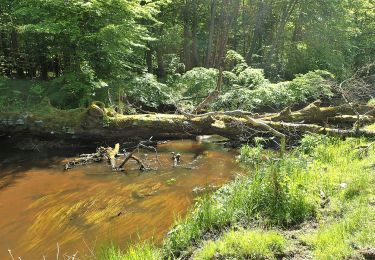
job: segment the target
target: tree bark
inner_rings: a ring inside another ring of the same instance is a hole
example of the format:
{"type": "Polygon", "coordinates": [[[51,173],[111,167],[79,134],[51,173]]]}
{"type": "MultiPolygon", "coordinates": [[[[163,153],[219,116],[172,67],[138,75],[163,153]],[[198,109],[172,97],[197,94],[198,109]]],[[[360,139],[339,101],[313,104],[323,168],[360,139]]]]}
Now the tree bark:
{"type": "Polygon", "coordinates": [[[247,60],[250,65],[252,61],[253,63],[253,55],[255,54],[259,54],[260,51],[262,47],[264,30],[265,21],[266,17],[265,18],[266,8],[265,4],[266,6],[265,0],[259,0],[258,5],[258,10],[255,21],[255,26],[251,41],[250,49],[247,55],[247,60]]]}
{"type": "Polygon", "coordinates": [[[145,59],[147,67],[148,74],[149,73],[153,73],[152,56],[152,51],[149,45],[148,48],[145,52],[145,59]]]}
{"type": "Polygon", "coordinates": [[[185,70],[187,71],[191,69],[192,68],[191,47],[191,33],[189,27],[190,29],[190,18],[189,20],[190,12],[189,3],[185,1],[185,4],[182,11],[183,25],[183,59],[185,66],[185,70]]]}
{"type": "MultiPolygon", "coordinates": [[[[27,134],[59,139],[90,140],[105,140],[118,142],[137,139],[146,139],[152,136],[156,139],[191,138],[200,135],[217,134],[233,140],[246,142],[258,135],[275,135],[281,139],[282,135],[275,134],[274,130],[284,135],[288,138],[302,135],[306,133],[314,133],[345,137],[350,136],[356,136],[375,137],[375,132],[363,129],[353,129],[346,121],[344,114],[341,115],[342,119],[340,128],[332,127],[324,122],[326,118],[338,116],[342,113],[353,111],[346,106],[336,107],[309,108],[294,112],[291,122],[287,122],[285,115],[279,115],[257,116],[245,111],[212,112],[201,115],[196,115],[183,113],[179,114],[167,114],[117,115],[112,115],[103,107],[92,104],[88,110],[77,112],[77,110],[65,111],[55,110],[55,115],[35,114],[0,113],[0,134],[14,135],[19,134],[23,136],[27,134]],[[293,121],[300,120],[304,121],[297,123],[293,121]],[[313,114],[314,109],[319,113],[313,114]],[[83,113],[78,116],[74,113],[83,113]],[[64,117],[64,122],[59,121],[64,117]],[[308,122],[320,122],[318,123],[306,123],[308,122]]],[[[361,107],[357,109],[365,116],[373,118],[375,114],[375,108],[361,107]]]]}
{"type": "Polygon", "coordinates": [[[214,35],[215,31],[215,22],[216,12],[217,0],[211,0],[210,9],[210,16],[209,33],[207,46],[205,63],[205,67],[208,68],[212,66],[213,42],[214,35]]]}
{"type": "Polygon", "coordinates": [[[156,50],[157,63],[158,67],[157,70],[157,76],[160,78],[164,78],[166,75],[166,73],[163,59],[163,55],[162,50],[160,46],[158,46],[156,50]]]}

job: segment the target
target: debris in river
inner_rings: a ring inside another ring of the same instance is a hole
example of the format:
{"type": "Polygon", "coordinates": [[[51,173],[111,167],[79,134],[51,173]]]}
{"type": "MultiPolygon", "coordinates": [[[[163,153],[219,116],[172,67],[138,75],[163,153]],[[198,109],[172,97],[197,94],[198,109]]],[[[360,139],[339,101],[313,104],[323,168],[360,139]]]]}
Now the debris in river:
{"type": "Polygon", "coordinates": [[[210,185],[203,187],[201,186],[197,186],[193,188],[193,192],[195,195],[199,195],[209,192],[211,192],[215,191],[219,189],[219,186],[214,185],[210,184],[210,185]]]}
{"type": "Polygon", "coordinates": [[[179,153],[171,152],[172,155],[173,165],[175,168],[181,161],[181,154],[179,153]]]}
{"type": "Polygon", "coordinates": [[[167,186],[168,185],[173,185],[176,181],[176,179],[174,178],[172,178],[166,181],[167,186]]]}
{"type": "Polygon", "coordinates": [[[141,147],[149,148],[140,142],[135,149],[131,152],[122,154],[125,158],[123,162],[117,168],[116,161],[116,157],[119,156],[120,146],[118,142],[114,148],[110,147],[101,147],[97,148],[96,153],[90,154],[82,154],[77,158],[69,162],[64,165],[64,170],[68,170],[76,166],[81,165],[85,165],[89,163],[107,161],[111,166],[113,171],[122,171],[125,164],[131,159],[135,161],[139,164],[140,170],[143,171],[148,169],[143,162],[143,161],[134,155],[135,151],[139,149],[141,147]]]}

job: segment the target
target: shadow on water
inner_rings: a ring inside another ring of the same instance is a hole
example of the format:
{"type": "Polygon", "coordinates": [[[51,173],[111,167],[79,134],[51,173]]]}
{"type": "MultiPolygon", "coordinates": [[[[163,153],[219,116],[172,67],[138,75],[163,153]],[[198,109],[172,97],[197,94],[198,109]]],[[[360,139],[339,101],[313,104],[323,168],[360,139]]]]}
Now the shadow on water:
{"type": "Polygon", "coordinates": [[[89,258],[91,249],[110,240],[124,247],[135,241],[153,238],[157,242],[161,241],[177,215],[184,215],[189,207],[194,203],[195,196],[192,191],[198,186],[221,185],[233,178],[236,173],[240,171],[234,160],[236,152],[226,150],[221,146],[209,143],[187,140],[183,141],[174,141],[158,145],[158,160],[153,152],[140,150],[137,156],[146,160],[149,166],[158,170],[139,173],[137,164],[132,162],[127,165],[125,173],[113,173],[106,163],[100,163],[77,167],[67,172],[62,171],[62,166],[69,156],[73,156],[86,151],[68,150],[57,150],[44,153],[15,151],[8,147],[1,146],[0,157],[0,208],[0,259],[8,258],[8,249],[12,249],[14,256],[30,259],[41,259],[43,255],[52,256],[56,254],[56,244],[59,243],[61,252],[73,254],[78,250],[78,257],[89,258]],[[174,168],[170,152],[182,153],[181,164],[174,168]]]}

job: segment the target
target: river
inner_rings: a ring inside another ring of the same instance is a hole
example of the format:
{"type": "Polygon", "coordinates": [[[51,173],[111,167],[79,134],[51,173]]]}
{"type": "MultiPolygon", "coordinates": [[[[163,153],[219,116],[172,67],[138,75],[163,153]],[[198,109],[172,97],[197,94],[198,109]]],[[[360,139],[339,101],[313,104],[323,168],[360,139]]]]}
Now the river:
{"type": "Polygon", "coordinates": [[[159,243],[171,227],[177,216],[184,216],[195,200],[204,189],[211,190],[231,180],[240,170],[235,161],[236,151],[226,149],[222,146],[208,142],[198,142],[191,140],[182,140],[158,144],[159,163],[153,151],[139,151],[138,156],[144,159],[155,171],[139,172],[136,164],[132,162],[127,165],[125,173],[112,172],[109,166],[104,163],[98,163],[77,167],[68,171],[63,171],[64,162],[82,152],[91,152],[93,151],[59,150],[44,152],[22,152],[13,150],[5,145],[1,145],[0,152],[0,259],[10,259],[9,248],[14,258],[31,259],[56,258],[58,249],[60,256],[77,254],[80,259],[89,259],[94,256],[99,248],[113,242],[123,248],[140,240],[152,239],[155,243],[159,243]],[[182,161],[176,168],[172,165],[171,152],[181,153],[182,161]]]}

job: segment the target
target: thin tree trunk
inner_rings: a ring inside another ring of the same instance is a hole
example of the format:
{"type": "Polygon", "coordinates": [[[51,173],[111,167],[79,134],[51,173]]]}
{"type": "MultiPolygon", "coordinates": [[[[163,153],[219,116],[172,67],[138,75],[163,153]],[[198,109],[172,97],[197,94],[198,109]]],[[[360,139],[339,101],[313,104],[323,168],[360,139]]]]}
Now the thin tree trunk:
{"type": "Polygon", "coordinates": [[[212,65],[213,40],[215,29],[215,22],[216,12],[217,0],[211,0],[210,13],[210,17],[209,34],[206,53],[205,67],[210,68],[212,65]]]}
{"type": "Polygon", "coordinates": [[[182,10],[183,28],[183,53],[185,68],[186,71],[191,69],[192,67],[191,46],[191,41],[190,22],[190,18],[189,20],[190,14],[190,10],[189,1],[185,0],[185,4],[182,10]]]}
{"type": "Polygon", "coordinates": [[[147,69],[148,73],[153,73],[152,55],[152,51],[150,46],[148,46],[148,48],[145,52],[145,59],[147,67],[147,69]]]}
{"type": "MultiPolygon", "coordinates": [[[[197,38],[198,24],[198,19],[196,9],[193,14],[192,23],[192,42],[191,46],[192,60],[192,66],[195,67],[199,67],[200,65],[198,50],[198,42],[197,38]]],[[[193,9],[195,9],[198,7],[195,5],[194,4],[195,8],[193,9]]]]}
{"type": "Polygon", "coordinates": [[[156,54],[158,67],[157,72],[158,77],[161,78],[165,77],[166,74],[165,69],[163,58],[163,55],[162,50],[160,46],[158,46],[156,50],[156,54]]]}
{"type": "Polygon", "coordinates": [[[40,68],[40,79],[45,80],[49,79],[48,78],[48,69],[47,60],[45,56],[43,55],[42,54],[39,58],[40,68]]]}
{"type": "Polygon", "coordinates": [[[278,26],[269,52],[266,64],[266,67],[270,69],[272,64],[275,60],[275,58],[278,58],[280,51],[280,45],[282,44],[285,28],[285,27],[299,0],[292,0],[285,4],[280,20],[280,21],[278,26]]]}
{"type": "Polygon", "coordinates": [[[247,55],[247,59],[249,64],[253,61],[253,55],[255,54],[259,54],[259,52],[262,47],[264,29],[265,21],[266,17],[265,16],[266,9],[265,5],[265,0],[259,0],[258,5],[258,11],[256,16],[254,32],[251,41],[250,49],[247,55]]]}

